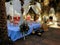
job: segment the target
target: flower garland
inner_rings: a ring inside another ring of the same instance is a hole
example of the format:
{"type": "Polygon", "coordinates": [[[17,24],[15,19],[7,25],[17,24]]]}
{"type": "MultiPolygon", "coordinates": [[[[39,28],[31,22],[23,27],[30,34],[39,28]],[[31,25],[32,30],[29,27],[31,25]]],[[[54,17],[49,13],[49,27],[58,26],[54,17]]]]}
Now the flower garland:
{"type": "Polygon", "coordinates": [[[26,23],[24,23],[19,26],[20,28],[20,32],[21,32],[24,33],[22,32],[27,33],[29,29],[29,27],[27,23],[26,23]]]}

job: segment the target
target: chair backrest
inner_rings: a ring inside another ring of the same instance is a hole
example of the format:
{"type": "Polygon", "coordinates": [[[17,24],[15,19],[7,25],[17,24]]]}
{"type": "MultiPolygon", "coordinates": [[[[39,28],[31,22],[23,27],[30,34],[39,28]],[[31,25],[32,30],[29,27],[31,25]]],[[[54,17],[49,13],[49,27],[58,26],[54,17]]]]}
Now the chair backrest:
{"type": "Polygon", "coordinates": [[[13,19],[14,24],[18,24],[20,20],[20,16],[14,16],[13,19]]]}
{"type": "Polygon", "coordinates": [[[31,18],[31,16],[29,15],[27,15],[26,20],[30,20],[31,18]]]}

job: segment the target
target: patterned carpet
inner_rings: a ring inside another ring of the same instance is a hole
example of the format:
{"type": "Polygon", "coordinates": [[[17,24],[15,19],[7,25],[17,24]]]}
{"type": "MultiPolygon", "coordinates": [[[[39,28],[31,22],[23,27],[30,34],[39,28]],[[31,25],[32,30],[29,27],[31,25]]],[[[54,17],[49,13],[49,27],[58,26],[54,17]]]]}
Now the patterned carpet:
{"type": "Polygon", "coordinates": [[[31,35],[28,36],[27,35],[26,40],[21,39],[16,41],[14,44],[15,45],[60,45],[60,29],[49,29],[49,31],[47,32],[45,32],[41,35],[43,36],[31,35]]]}

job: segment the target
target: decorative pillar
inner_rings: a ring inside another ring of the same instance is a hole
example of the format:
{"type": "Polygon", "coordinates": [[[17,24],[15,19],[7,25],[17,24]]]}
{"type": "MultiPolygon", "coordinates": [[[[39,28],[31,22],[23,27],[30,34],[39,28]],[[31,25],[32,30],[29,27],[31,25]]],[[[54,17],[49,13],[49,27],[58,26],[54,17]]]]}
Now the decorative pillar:
{"type": "Polygon", "coordinates": [[[8,40],[7,27],[7,19],[5,7],[5,0],[0,0],[0,39],[4,40],[2,41],[7,41],[8,40]]]}

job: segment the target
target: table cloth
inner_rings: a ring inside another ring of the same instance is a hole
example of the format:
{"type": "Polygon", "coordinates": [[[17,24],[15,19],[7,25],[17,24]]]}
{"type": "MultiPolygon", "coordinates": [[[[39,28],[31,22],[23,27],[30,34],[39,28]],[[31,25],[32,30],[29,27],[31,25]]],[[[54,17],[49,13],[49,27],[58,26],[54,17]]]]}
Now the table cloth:
{"type": "MultiPolygon", "coordinates": [[[[21,38],[24,37],[24,34],[23,36],[19,29],[19,25],[12,25],[9,23],[7,23],[8,35],[8,37],[10,37],[12,41],[16,41],[16,40],[21,38]]],[[[40,28],[40,23],[33,23],[31,24],[27,24],[29,25],[29,29],[27,33],[25,35],[26,36],[32,33],[34,27],[34,29],[40,28]]],[[[37,31],[36,29],[35,31],[37,31]]]]}

